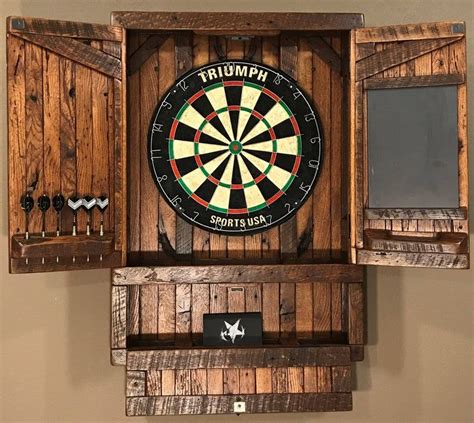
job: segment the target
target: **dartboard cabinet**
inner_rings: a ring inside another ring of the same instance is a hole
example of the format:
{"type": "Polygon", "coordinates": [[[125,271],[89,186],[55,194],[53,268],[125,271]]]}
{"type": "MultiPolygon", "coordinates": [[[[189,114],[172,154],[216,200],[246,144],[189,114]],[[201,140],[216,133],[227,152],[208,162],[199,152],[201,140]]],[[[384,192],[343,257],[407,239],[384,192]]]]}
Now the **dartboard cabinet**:
{"type": "Polygon", "coordinates": [[[469,267],[465,27],[462,21],[366,28],[361,14],[113,12],[111,26],[11,16],[7,21],[9,208],[10,272],[15,273],[111,268],[111,362],[126,369],[126,414],[149,415],[332,411],[352,410],[352,361],[363,360],[365,337],[364,265],[410,266],[460,269],[469,267]]]}

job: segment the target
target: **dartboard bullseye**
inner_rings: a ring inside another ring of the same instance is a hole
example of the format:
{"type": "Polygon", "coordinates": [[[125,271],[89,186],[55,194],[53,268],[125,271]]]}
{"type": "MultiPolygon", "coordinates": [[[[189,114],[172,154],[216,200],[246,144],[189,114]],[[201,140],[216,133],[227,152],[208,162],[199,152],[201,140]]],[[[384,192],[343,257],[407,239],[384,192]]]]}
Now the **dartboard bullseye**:
{"type": "Polygon", "coordinates": [[[149,138],[149,157],[154,178],[163,196],[182,218],[206,230],[231,235],[243,235],[258,232],[280,224],[291,217],[309,196],[315,183],[321,161],[322,128],[316,111],[293,80],[282,72],[260,64],[237,61],[228,61],[208,65],[192,71],[180,78],[159,103],[150,125],[149,138]]]}

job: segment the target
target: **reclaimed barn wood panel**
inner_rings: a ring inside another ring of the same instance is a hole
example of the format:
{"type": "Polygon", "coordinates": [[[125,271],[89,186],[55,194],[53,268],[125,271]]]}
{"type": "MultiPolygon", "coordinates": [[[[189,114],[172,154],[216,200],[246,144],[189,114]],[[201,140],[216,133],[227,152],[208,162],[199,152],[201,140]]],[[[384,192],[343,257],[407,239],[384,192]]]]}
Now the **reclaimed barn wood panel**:
{"type": "MultiPolygon", "coordinates": [[[[20,197],[28,190],[35,200],[44,193],[51,198],[60,192],[66,197],[74,195],[108,195],[110,205],[105,214],[104,230],[115,237],[112,251],[95,256],[93,250],[88,251],[88,245],[73,237],[64,237],[63,243],[69,243],[62,254],[51,256],[45,248],[45,257],[27,258],[28,248],[23,253],[26,258],[11,260],[11,272],[49,271],[80,267],[91,268],[123,264],[120,254],[114,254],[126,247],[121,238],[124,226],[122,213],[125,187],[123,178],[126,171],[124,160],[121,122],[123,114],[121,84],[122,73],[120,52],[121,28],[27,18],[10,18],[8,39],[9,153],[10,194],[9,198],[10,236],[25,233],[25,217],[19,206],[20,197]],[[115,57],[103,52],[102,39],[114,44],[115,57]],[[74,37],[85,38],[87,42],[78,42],[74,37]],[[87,38],[84,34],[95,34],[97,38],[87,38]]],[[[36,205],[30,215],[29,231],[32,235],[31,242],[40,243],[41,238],[34,238],[42,230],[42,215],[36,205]]],[[[61,239],[72,231],[72,213],[66,205],[61,215],[61,239]]],[[[45,232],[56,235],[56,214],[52,208],[46,213],[45,232]]],[[[84,233],[86,229],[86,214],[80,210],[77,217],[78,233],[84,233]]],[[[99,217],[97,211],[93,215],[93,230],[99,230],[99,217]]]]}
{"type": "Polygon", "coordinates": [[[352,97],[353,122],[352,167],[352,212],[353,222],[352,245],[360,250],[351,260],[360,264],[381,264],[457,268],[467,265],[468,242],[462,242],[458,245],[443,241],[458,232],[468,234],[467,186],[466,121],[466,74],[464,25],[459,22],[443,22],[430,24],[405,25],[357,30],[353,40],[352,75],[353,92],[352,97]],[[368,166],[366,113],[368,89],[390,89],[457,84],[458,89],[459,191],[459,209],[367,209],[367,172],[368,166]],[[395,245],[382,242],[383,239],[391,239],[399,235],[404,242],[395,245]],[[373,243],[372,231],[387,231],[380,237],[380,242],[373,243]],[[417,234],[433,234],[434,238],[427,244],[426,238],[417,234]],[[441,253],[452,254],[451,257],[442,257],[441,253]],[[385,256],[379,253],[394,250],[385,256]],[[371,52],[365,53],[370,42],[371,52]],[[406,233],[406,240],[402,233],[406,233]]]}

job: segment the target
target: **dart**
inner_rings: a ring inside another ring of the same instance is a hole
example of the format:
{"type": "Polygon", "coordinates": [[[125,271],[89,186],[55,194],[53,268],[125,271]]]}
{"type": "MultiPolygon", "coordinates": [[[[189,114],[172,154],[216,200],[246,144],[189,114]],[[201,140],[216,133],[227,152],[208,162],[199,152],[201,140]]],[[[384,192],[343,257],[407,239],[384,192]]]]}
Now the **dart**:
{"type": "Polygon", "coordinates": [[[29,214],[32,210],[34,206],[34,201],[32,197],[31,197],[29,193],[27,193],[21,197],[20,204],[22,209],[25,213],[25,239],[29,239],[29,214]]]}
{"type": "Polygon", "coordinates": [[[56,212],[56,224],[57,222],[56,229],[56,236],[60,236],[61,229],[60,216],[62,210],[65,204],[65,200],[63,196],[62,195],[58,193],[57,195],[53,197],[52,202],[53,207],[56,212]]]}
{"type": "Polygon", "coordinates": [[[86,234],[89,236],[91,233],[91,227],[92,213],[93,209],[96,205],[97,201],[97,199],[88,195],[83,197],[82,202],[82,208],[86,211],[87,215],[87,219],[86,234]]]}
{"type": "Polygon", "coordinates": [[[100,225],[100,236],[104,236],[104,214],[109,204],[109,199],[105,196],[101,196],[96,199],[96,203],[99,210],[101,214],[100,225]]]}
{"type": "Polygon", "coordinates": [[[44,194],[38,198],[38,207],[42,213],[42,224],[41,235],[44,239],[45,236],[46,228],[46,213],[49,208],[50,208],[51,203],[50,198],[46,195],[44,194]]]}
{"type": "MultiPolygon", "coordinates": [[[[56,213],[56,236],[58,237],[60,236],[61,228],[60,215],[63,208],[65,204],[65,201],[64,196],[58,193],[57,195],[53,197],[52,202],[53,207],[56,213]]],[[[58,264],[59,260],[59,256],[56,256],[56,261],[58,264]]]]}
{"type": "Polygon", "coordinates": [[[82,200],[75,196],[73,196],[68,199],[68,203],[67,203],[73,214],[73,220],[72,235],[75,236],[77,235],[77,212],[82,205],[82,200]]]}

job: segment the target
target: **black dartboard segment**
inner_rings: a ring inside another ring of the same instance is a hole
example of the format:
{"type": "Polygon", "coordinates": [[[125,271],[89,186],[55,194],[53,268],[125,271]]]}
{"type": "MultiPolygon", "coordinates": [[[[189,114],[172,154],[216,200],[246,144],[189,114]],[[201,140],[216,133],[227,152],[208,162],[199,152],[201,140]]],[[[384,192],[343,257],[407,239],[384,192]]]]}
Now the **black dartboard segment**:
{"type": "Polygon", "coordinates": [[[306,97],[290,77],[279,71],[260,64],[238,61],[226,61],[208,65],[192,71],[180,78],[160,102],[152,119],[149,134],[149,155],[153,176],[162,194],[182,218],[204,229],[228,235],[243,235],[258,232],[280,224],[292,216],[309,196],[314,186],[321,163],[322,129],[318,115],[306,97]]]}

